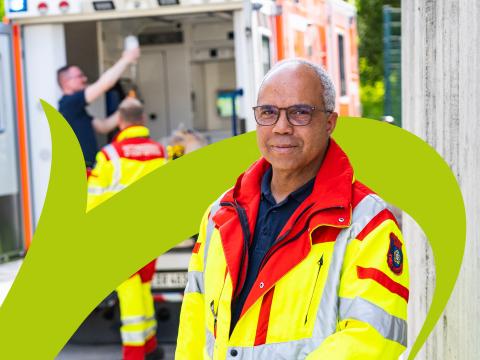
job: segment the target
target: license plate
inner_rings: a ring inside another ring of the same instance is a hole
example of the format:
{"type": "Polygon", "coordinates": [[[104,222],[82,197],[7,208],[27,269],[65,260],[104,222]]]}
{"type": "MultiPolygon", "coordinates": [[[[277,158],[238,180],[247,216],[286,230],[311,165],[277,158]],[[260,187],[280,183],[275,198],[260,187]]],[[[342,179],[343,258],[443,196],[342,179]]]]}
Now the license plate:
{"type": "Polygon", "coordinates": [[[183,289],[187,286],[188,272],[156,272],[152,280],[152,288],[157,289],[183,289]]]}

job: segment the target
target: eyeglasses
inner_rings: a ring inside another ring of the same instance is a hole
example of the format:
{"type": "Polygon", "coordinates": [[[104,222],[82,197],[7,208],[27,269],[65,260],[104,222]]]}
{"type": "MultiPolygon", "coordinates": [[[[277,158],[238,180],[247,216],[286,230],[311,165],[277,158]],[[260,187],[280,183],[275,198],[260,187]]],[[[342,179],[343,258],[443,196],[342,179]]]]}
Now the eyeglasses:
{"type": "Polygon", "coordinates": [[[276,124],[280,117],[281,110],[285,110],[286,112],[287,121],[294,126],[307,126],[312,120],[313,115],[315,111],[326,113],[331,113],[332,111],[319,109],[315,106],[302,104],[298,104],[283,108],[272,105],[262,105],[253,107],[255,119],[258,125],[263,126],[271,126],[276,124]]]}

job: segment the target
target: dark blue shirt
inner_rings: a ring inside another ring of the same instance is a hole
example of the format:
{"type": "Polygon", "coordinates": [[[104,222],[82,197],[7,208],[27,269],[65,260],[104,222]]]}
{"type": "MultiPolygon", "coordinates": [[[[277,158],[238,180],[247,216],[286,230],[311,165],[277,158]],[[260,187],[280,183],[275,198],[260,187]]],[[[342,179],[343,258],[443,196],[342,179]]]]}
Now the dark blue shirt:
{"type": "Polygon", "coordinates": [[[85,97],[85,91],[83,90],[70,95],[64,95],[59,102],[59,111],[64,117],[70,125],[76,135],[81,147],[87,167],[93,167],[98,147],[94,130],[92,125],[93,117],[86,111],[87,103],[85,97]]]}
{"type": "Polygon", "coordinates": [[[246,279],[243,288],[235,302],[232,305],[232,311],[231,332],[239,319],[243,306],[250,291],[259,273],[261,262],[270,248],[275,242],[279,234],[291,216],[302,202],[310,195],[313,189],[315,177],[298,189],[290,194],[281,202],[277,204],[272,194],[271,189],[272,170],[270,167],[262,178],[261,189],[261,196],[255,228],[252,243],[249,249],[249,258],[246,279]]]}

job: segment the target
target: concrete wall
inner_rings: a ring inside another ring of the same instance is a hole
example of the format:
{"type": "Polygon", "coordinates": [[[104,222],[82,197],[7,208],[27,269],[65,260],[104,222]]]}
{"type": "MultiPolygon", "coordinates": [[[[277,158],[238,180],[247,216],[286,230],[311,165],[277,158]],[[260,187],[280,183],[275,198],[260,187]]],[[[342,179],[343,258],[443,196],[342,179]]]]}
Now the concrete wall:
{"type": "MultiPolygon", "coordinates": [[[[480,174],[480,123],[478,119],[480,105],[480,2],[465,0],[412,0],[402,2],[402,39],[403,121],[404,127],[418,135],[436,148],[448,163],[456,176],[463,192],[467,213],[467,243],[464,262],[456,287],[444,314],[420,355],[417,359],[480,359],[480,275],[480,233],[479,229],[480,213],[480,192],[478,182],[480,174]]],[[[404,236],[420,244],[410,256],[411,268],[416,269],[412,277],[411,291],[418,299],[410,310],[410,341],[419,332],[433,293],[435,276],[433,262],[426,245],[422,242],[423,236],[412,220],[406,219],[404,223],[404,236]]]]}

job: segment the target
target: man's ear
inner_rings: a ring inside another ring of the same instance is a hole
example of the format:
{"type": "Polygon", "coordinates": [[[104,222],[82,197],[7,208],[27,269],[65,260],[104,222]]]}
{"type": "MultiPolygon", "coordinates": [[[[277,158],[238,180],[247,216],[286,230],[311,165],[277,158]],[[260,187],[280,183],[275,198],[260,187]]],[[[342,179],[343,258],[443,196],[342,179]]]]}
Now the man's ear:
{"type": "Polygon", "coordinates": [[[327,119],[327,132],[329,136],[332,134],[336,126],[338,115],[339,114],[335,112],[331,112],[327,119]]]}

